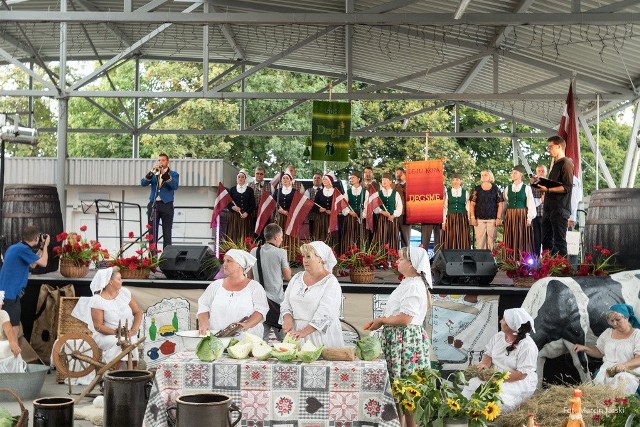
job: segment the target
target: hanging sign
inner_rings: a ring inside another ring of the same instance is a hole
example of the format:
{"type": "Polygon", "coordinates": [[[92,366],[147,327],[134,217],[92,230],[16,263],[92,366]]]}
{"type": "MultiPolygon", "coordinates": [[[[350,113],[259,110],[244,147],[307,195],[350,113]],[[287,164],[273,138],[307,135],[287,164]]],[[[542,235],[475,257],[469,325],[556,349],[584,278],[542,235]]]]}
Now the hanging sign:
{"type": "Polygon", "coordinates": [[[323,101],[313,101],[312,129],[312,141],[311,160],[347,162],[350,145],[351,117],[351,104],[347,102],[323,101]]]}
{"type": "Polygon", "coordinates": [[[406,223],[411,224],[441,224],[443,219],[444,195],[444,184],[443,163],[443,159],[439,159],[405,163],[406,175],[406,223]]]}

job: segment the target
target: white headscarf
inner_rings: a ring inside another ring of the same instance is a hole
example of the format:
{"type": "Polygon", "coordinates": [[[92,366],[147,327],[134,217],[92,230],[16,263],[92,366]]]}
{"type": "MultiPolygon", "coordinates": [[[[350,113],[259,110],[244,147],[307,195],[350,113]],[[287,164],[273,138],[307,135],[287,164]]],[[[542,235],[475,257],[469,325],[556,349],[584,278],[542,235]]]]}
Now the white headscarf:
{"type": "Polygon", "coordinates": [[[249,253],[245,251],[237,249],[229,249],[225,254],[225,256],[229,256],[235,261],[242,267],[245,274],[252,268],[256,261],[255,257],[249,253]]]}
{"type": "Polygon", "coordinates": [[[4,304],[3,303],[5,296],[5,291],[0,291],[0,304],[4,304]]]}
{"type": "Polygon", "coordinates": [[[522,308],[515,308],[511,309],[508,309],[504,311],[503,317],[506,323],[509,328],[516,332],[520,329],[521,325],[530,322],[532,332],[534,332],[535,334],[534,321],[530,314],[522,308]]]}
{"type": "Polygon", "coordinates": [[[334,267],[337,263],[335,256],[331,248],[325,243],[321,241],[314,241],[309,243],[315,249],[319,256],[323,261],[323,263],[327,271],[331,273],[334,267]]]}
{"type": "Polygon", "coordinates": [[[410,260],[412,265],[418,273],[425,273],[425,276],[430,288],[433,288],[433,283],[430,265],[429,257],[427,252],[424,248],[411,246],[409,250],[410,254],[410,260]]]}
{"type": "Polygon", "coordinates": [[[111,278],[113,273],[113,269],[114,268],[110,267],[105,269],[98,269],[90,284],[90,288],[93,293],[102,291],[107,285],[111,278]]]}

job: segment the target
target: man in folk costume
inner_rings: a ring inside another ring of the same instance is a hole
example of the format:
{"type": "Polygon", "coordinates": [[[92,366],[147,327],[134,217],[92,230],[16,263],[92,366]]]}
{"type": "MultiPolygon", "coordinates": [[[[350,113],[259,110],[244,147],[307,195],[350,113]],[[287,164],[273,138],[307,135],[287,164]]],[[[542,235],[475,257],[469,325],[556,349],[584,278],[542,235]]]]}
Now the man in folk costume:
{"type": "MultiPolygon", "coordinates": [[[[276,218],[277,218],[276,222],[284,231],[289,214],[289,210],[293,200],[294,192],[292,176],[287,172],[282,174],[280,182],[280,187],[273,192],[272,196],[276,201],[276,218]]],[[[300,244],[299,238],[295,238],[285,233],[282,247],[287,250],[287,257],[290,262],[296,262],[296,251],[300,244]]]]}
{"type": "Polygon", "coordinates": [[[347,196],[349,207],[345,208],[342,213],[345,217],[342,238],[340,242],[340,254],[346,253],[350,245],[354,244],[360,247],[362,246],[364,229],[363,217],[365,201],[368,199],[368,193],[366,189],[362,187],[361,182],[362,174],[358,171],[353,171],[350,176],[350,186],[347,191],[347,196]]]}
{"type": "Polygon", "coordinates": [[[243,169],[237,173],[237,185],[230,188],[228,191],[233,201],[226,207],[230,210],[229,220],[226,233],[227,238],[235,242],[243,241],[246,237],[253,237],[253,232],[251,216],[256,210],[255,193],[247,184],[247,172],[243,169]]]}
{"type": "Polygon", "coordinates": [[[333,187],[335,180],[335,176],[330,172],[322,176],[323,190],[316,193],[314,200],[315,205],[312,211],[316,214],[312,236],[312,241],[322,241],[333,247],[337,241],[336,239],[335,233],[329,233],[329,224],[334,192],[335,191],[333,187]]]}
{"type": "Polygon", "coordinates": [[[256,210],[251,215],[252,230],[255,230],[256,220],[258,207],[260,206],[260,202],[262,194],[262,192],[266,185],[264,181],[265,175],[265,169],[261,166],[257,166],[254,171],[254,179],[250,182],[249,182],[248,186],[254,193],[256,210]]]}
{"type": "MultiPolygon", "coordinates": [[[[311,200],[315,200],[315,195],[323,189],[322,182],[322,174],[319,172],[314,172],[312,179],[312,186],[305,190],[304,195],[311,200]]],[[[303,224],[303,228],[306,224],[308,227],[308,237],[310,237],[313,231],[316,214],[312,211],[308,216],[308,217],[303,224]]]]}
{"type": "Polygon", "coordinates": [[[398,218],[402,213],[402,201],[400,196],[397,191],[392,188],[392,178],[391,174],[386,173],[382,175],[382,187],[378,193],[383,205],[373,210],[377,217],[375,224],[376,224],[372,243],[382,247],[389,243],[389,248],[399,250],[398,241],[399,234],[398,223],[398,218]]]}
{"type": "Polygon", "coordinates": [[[461,185],[461,175],[455,172],[452,176],[452,187],[447,189],[446,188],[444,201],[442,231],[443,229],[443,249],[470,249],[470,240],[468,210],[469,198],[469,194],[461,185]]]}
{"type": "Polygon", "coordinates": [[[402,215],[398,219],[401,242],[403,247],[410,245],[410,241],[411,225],[406,223],[406,189],[405,170],[402,166],[395,169],[395,181],[393,188],[400,194],[403,205],[403,211],[402,215]]]}
{"type": "Polygon", "coordinates": [[[536,215],[536,210],[534,198],[530,186],[526,185],[523,181],[526,172],[524,166],[518,165],[513,167],[512,174],[513,183],[504,190],[504,198],[506,205],[506,212],[504,224],[503,239],[506,248],[512,248],[514,252],[508,252],[503,255],[508,256],[517,260],[522,252],[533,253],[533,237],[532,222],[536,215]]]}

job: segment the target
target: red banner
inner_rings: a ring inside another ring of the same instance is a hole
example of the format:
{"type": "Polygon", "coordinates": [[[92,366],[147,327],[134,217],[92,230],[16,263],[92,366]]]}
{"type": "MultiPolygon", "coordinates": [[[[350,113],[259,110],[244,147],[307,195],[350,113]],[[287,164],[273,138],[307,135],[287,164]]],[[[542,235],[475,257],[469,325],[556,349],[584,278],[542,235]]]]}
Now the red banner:
{"type": "Polygon", "coordinates": [[[406,177],[406,223],[411,224],[442,224],[444,201],[444,175],[443,162],[440,158],[439,160],[432,160],[412,162],[405,163],[406,177]]]}

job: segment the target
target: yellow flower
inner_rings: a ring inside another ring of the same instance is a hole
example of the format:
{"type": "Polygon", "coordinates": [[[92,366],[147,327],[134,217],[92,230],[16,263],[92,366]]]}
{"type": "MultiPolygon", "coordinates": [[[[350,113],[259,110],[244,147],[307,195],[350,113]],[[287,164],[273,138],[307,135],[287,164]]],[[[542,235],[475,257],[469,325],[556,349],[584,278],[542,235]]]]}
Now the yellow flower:
{"type": "Polygon", "coordinates": [[[461,406],[459,402],[450,398],[448,398],[447,401],[447,403],[450,409],[455,411],[459,411],[461,408],[461,406]]]}
{"type": "Polygon", "coordinates": [[[409,397],[414,398],[420,397],[422,395],[420,391],[417,389],[413,387],[408,386],[405,390],[409,397]]]}
{"type": "Polygon", "coordinates": [[[492,421],[501,413],[501,409],[500,408],[496,403],[492,402],[488,402],[483,411],[481,412],[484,414],[488,421],[492,421]]]}
{"type": "Polygon", "coordinates": [[[402,402],[403,407],[407,410],[411,412],[413,412],[414,411],[416,406],[414,402],[406,399],[403,399],[402,402]]]}

